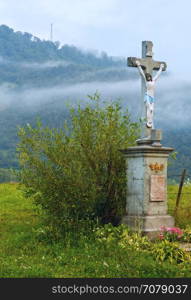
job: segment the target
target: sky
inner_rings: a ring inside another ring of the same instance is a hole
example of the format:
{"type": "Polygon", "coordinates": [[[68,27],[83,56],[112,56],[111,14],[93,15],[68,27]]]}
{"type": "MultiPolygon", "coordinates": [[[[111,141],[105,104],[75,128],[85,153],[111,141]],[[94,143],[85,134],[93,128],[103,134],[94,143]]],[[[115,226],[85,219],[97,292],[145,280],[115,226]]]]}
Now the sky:
{"type": "Polygon", "coordinates": [[[51,23],[53,24],[53,41],[60,41],[61,45],[67,44],[76,46],[82,49],[101,52],[105,51],[108,55],[122,57],[132,56],[141,57],[141,42],[145,40],[151,40],[154,45],[153,51],[155,60],[163,61],[167,62],[169,73],[175,76],[176,80],[180,78],[189,82],[191,79],[191,60],[190,56],[191,50],[191,36],[190,32],[191,28],[191,0],[68,0],[0,0],[0,16],[1,24],[4,24],[12,28],[16,31],[28,32],[42,39],[49,40],[51,23]]]}

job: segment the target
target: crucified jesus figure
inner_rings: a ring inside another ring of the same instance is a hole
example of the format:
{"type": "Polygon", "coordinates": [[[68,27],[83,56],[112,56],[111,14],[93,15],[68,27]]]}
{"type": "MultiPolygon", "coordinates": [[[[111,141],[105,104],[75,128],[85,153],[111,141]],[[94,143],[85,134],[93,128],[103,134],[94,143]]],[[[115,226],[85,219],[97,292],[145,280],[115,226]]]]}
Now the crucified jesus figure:
{"type": "Polygon", "coordinates": [[[140,73],[144,80],[145,84],[146,91],[145,93],[144,100],[146,111],[146,125],[149,129],[150,128],[154,129],[154,124],[153,120],[154,112],[154,104],[155,100],[154,95],[156,81],[159,77],[164,67],[165,67],[164,64],[160,64],[160,66],[159,70],[156,75],[152,78],[152,75],[149,73],[144,73],[144,72],[139,61],[137,60],[136,59],[136,64],[140,73]]]}

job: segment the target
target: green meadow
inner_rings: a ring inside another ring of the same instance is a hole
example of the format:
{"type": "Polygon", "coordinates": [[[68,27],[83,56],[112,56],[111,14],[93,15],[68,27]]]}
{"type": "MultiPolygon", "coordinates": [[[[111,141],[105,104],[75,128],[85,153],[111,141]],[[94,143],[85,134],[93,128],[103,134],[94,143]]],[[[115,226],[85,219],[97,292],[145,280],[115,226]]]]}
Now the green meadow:
{"type": "MultiPolygon", "coordinates": [[[[25,199],[19,187],[19,184],[13,183],[0,184],[0,277],[3,278],[37,278],[41,277],[46,278],[113,278],[117,277],[121,278],[136,277],[142,278],[163,277],[191,277],[191,263],[190,256],[182,250],[178,250],[177,245],[171,244],[164,241],[158,241],[152,242],[138,235],[126,233],[125,228],[113,228],[109,225],[101,228],[94,226],[94,229],[86,223],[86,228],[80,229],[76,233],[68,231],[63,238],[52,238],[48,232],[46,227],[41,223],[41,219],[38,211],[30,199],[25,199]]],[[[180,203],[179,226],[185,227],[191,225],[191,213],[190,209],[191,203],[190,199],[185,194],[180,203]]],[[[173,213],[175,201],[173,194],[170,194],[169,201],[169,210],[173,213]]],[[[184,187],[184,193],[191,193],[191,186],[189,185],[184,187]]],[[[178,188],[177,186],[169,186],[169,192],[176,192],[178,188]]]]}
{"type": "MultiPolygon", "coordinates": [[[[184,184],[181,195],[177,213],[176,220],[176,225],[180,227],[180,228],[184,228],[187,226],[191,226],[191,185],[189,182],[188,184],[184,184]]],[[[169,213],[172,215],[174,215],[175,208],[177,195],[179,187],[177,183],[176,185],[168,185],[168,199],[169,213]]]]}

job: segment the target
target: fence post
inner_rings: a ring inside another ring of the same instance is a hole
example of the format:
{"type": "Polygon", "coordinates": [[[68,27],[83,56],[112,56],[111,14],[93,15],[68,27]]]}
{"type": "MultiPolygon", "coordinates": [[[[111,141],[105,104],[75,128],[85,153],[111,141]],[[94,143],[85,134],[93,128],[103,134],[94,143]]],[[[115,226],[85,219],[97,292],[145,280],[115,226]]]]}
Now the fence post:
{"type": "Polygon", "coordinates": [[[175,208],[174,213],[175,221],[176,221],[178,209],[179,207],[180,200],[182,189],[184,182],[186,174],[186,169],[184,169],[182,173],[179,185],[178,193],[177,195],[175,208]]]}

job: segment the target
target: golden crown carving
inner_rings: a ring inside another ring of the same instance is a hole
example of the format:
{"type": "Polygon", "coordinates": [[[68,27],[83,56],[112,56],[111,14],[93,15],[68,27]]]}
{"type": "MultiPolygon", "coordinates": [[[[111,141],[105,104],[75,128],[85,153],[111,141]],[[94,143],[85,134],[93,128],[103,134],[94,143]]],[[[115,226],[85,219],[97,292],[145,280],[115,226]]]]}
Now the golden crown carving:
{"type": "Polygon", "coordinates": [[[164,164],[158,164],[157,162],[155,163],[149,165],[149,166],[151,170],[156,172],[161,171],[164,169],[164,164]]]}

